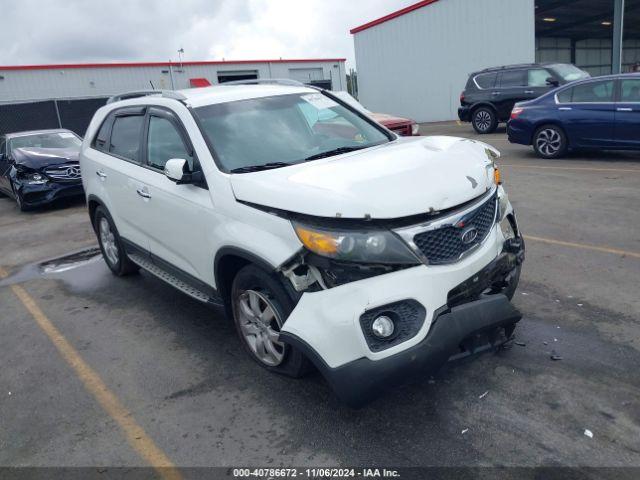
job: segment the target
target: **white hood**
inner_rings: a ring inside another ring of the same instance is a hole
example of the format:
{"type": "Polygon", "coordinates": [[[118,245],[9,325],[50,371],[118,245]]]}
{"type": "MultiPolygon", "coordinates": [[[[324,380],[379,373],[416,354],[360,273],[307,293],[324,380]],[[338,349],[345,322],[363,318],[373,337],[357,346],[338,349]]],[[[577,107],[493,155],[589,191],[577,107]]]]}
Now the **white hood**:
{"type": "Polygon", "coordinates": [[[498,156],[497,151],[486,144],[474,140],[441,136],[428,137],[405,137],[377,147],[286,167],[259,172],[231,175],[230,180],[237,200],[313,216],[328,217],[390,219],[450,208],[475,198],[493,186],[493,166],[485,150],[489,148],[498,156]]]}

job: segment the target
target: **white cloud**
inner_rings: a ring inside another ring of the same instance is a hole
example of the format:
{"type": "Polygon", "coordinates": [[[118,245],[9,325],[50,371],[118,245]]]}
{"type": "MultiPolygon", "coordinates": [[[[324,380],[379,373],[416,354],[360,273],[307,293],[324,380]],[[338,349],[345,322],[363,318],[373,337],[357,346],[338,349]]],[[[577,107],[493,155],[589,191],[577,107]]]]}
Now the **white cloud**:
{"type": "Polygon", "coordinates": [[[3,0],[2,12],[4,41],[0,43],[0,56],[5,64],[26,64],[99,61],[160,61],[177,58],[177,48],[184,47],[186,60],[340,57],[346,57],[350,66],[354,65],[353,41],[349,29],[412,3],[412,0],[168,0],[107,0],[103,1],[71,0],[23,0],[19,2],[3,0]]]}

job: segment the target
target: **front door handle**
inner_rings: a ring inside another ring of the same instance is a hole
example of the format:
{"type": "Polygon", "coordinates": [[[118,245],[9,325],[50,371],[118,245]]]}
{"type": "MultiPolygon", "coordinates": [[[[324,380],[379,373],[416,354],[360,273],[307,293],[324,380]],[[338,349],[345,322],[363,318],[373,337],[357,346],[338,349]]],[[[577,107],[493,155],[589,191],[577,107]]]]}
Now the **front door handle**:
{"type": "Polygon", "coordinates": [[[144,198],[149,199],[151,198],[151,195],[146,187],[142,187],[144,188],[137,189],[137,194],[144,198]]]}
{"type": "Polygon", "coordinates": [[[101,170],[97,170],[99,171],[96,171],[96,175],[102,179],[104,179],[108,176],[101,170]]]}
{"type": "Polygon", "coordinates": [[[527,94],[533,94],[536,93],[532,90],[525,90],[524,93],[527,94]]]}
{"type": "Polygon", "coordinates": [[[634,110],[632,108],[624,107],[619,107],[615,110],[622,112],[630,112],[634,110]]]}
{"type": "Polygon", "coordinates": [[[558,110],[563,111],[569,111],[573,109],[570,107],[559,107],[558,110]]]}
{"type": "Polygon", "coordinates": [[[496,91],[492,92],[492,95],[496,96],[501,94],[499,93],[501,92],[497,92],[496,91]]]}

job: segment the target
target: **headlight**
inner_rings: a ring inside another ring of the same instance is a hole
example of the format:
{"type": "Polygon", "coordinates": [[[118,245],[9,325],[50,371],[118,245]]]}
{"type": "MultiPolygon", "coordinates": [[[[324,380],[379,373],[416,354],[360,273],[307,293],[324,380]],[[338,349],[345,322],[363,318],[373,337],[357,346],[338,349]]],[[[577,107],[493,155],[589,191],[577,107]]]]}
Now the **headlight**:
{"type": "Polygon", "coordinates": [[[411,126],[411,134],[415,136],[415,135],[419,135],[419,124],[415,123],[414,122],[411,126]]]}
{"type": "Polygon", "coordinates": [[[419,264],[420,262],[405,243],[389,231],[381,230],[353,230],[355,231],[331,229],[312,226],[293,221],[293,227],[299,239],[307,249],[321,256],[343,261],[378,264],[419,264]]]}
{"type": "Polygon", "coordinates": [[[28,173],[22,175],[21,181],[25,183],[33,185],[37,185],[46,183],[46,178],[41,175],[42,174],[36,173],[28,173]]]}

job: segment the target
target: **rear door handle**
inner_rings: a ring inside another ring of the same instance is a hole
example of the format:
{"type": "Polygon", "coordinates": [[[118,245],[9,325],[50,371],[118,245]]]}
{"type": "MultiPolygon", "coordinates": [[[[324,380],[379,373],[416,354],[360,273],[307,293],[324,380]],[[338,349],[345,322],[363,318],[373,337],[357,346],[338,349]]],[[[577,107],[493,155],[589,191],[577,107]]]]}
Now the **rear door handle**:
{"type": "Polygon", "coordinates": [[[536,93],[532,90],[525,90],[524,93],[527,94],[533,94],[536,93]]]}
{"type": "Polygon", "coordinates": [[[97,170],[99,171],[96,171],[96,175],[102,179],[104,179],[108,176],[101,170],[97,170]]]}
{"type": "Polygon", "coordinates": [[[136,190],[139,196],[144,197],[142,198],[150,199],[151,197],[151,195],[146,187],[143,187],[136,190]]]}
{"type": "Polygon", "coordinates": [[[630,112],[634,110],[632,108],[624,107],[619,107],[615,110],[622,112],[630,112]]]}

